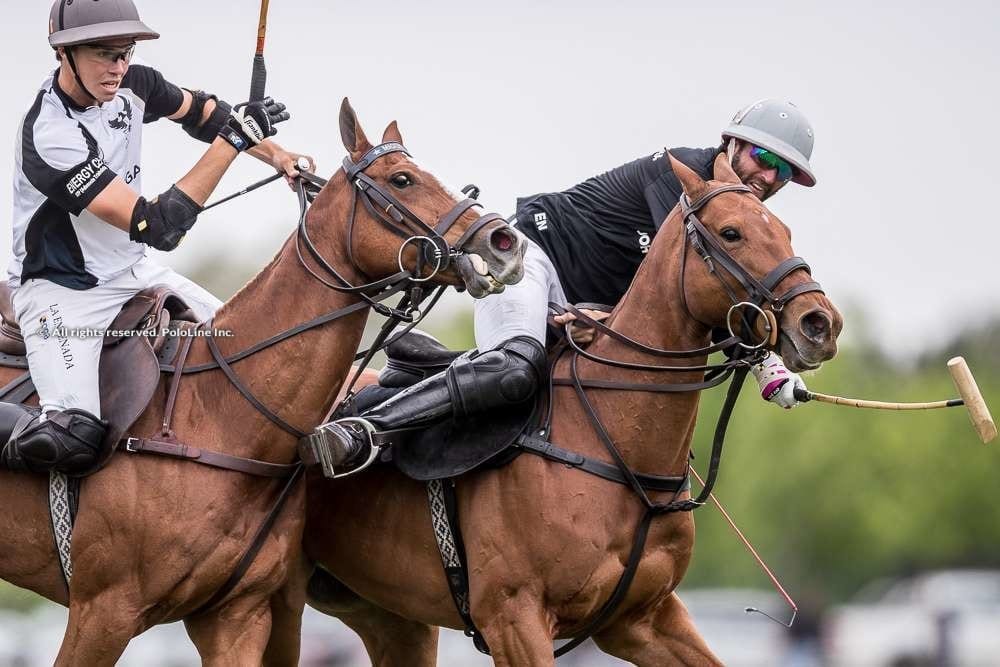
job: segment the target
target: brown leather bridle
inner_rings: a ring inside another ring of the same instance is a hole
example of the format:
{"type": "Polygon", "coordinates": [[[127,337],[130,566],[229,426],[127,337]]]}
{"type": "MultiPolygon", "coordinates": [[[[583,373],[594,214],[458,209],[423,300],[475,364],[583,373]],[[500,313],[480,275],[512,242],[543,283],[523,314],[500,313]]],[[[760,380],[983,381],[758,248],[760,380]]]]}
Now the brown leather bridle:
{"type": "MultiPolygon", "coordinates": [[[[685,307],[688,311],[684,286],[687,247],[691,247],[706,264],[708,269],[722,284],[732,303],[727,319],[727,327],[733,336],[731,317],[735,309],[744,321],[744,332],[748,332],[757,314],[763,315],[767,320],[765,330],[772,333],[776,324],[776,314],[781,312],[786,304],[798,295],[810,292],[824,292],[818,282],[810,281],[798,284],[779,296],[772,292],[784,278],[801,269],[811,274],[810,266],[801,257],[795,256],[786,259],[762,278],[758,280],[733,258],[697,217],[696,213],[715,197],[726,192],[752,192],[746,185],[732,184],[711,190],[692,202],[686,193],[682,194],[679,203],[688,243],[684,247],[681,272],[681,284],[685,307]],[[731,287],[717,272],[716,264],[721,265],[747,292],[747,300],[740,300],[731,287]],[[746,309],[752,312],[747,318],[746,309]]],[[[755,344],[740,341],[742,345],[748,349],[758,349],[764,347],[765,339],[755,344]]],[[[775,345],[772,335],[769,346],[775,345]]]]}
{"type": "MultiPolygon", "coordinates": [[[[353,285],[325,260],[310,239],[306,225],[306,206],[309,194],[307,183],[321,187],[326,184],[325,180],[308,173],[303,173],[297,188],[301,212],[296,243],[300,262],[313,277],[331,289],[358,295],[383,315],[391,315],[393,310],[370,299],[388,288],[398,291],[429,280],[440,271],[447,269],[453,259],[463,252],[464,246],[488,223],[506,220],[497,213],[483,214],[465,230],[452,246],[443,238],[465,212],[482,204],[470,197],[458,202],[432,227],[411,211],[391,193],[366,174],[365,170],[381,157],[395,153],[411,154],[399,142],[387,142],[369,149],[355,164],[350,156],[344,157],[343,166],[348,183],[352,185],[352,199],[348,224],[348,257],[353,267],[364,276],[353,256],[353,234],[357,203],[359,199],[372,217],[388,230],[404,240],[397,253],[399,272],[381,279],[357,286],[353,285]],[[401,266],[404,249],[411,243],[418,246],[416,265],[412,271],[401,266]],[[331,283],[307,264],[301,252],[302,245],[323,271],[334,278],[338,284],[331,283]],[[424,263],[432,266],[429,274],[423,275],[424,263]]],[[[402,321],[411,321],[408,315],[402,321]]],[[[464,191],[475,187],[467,186],[464,191]]]]}

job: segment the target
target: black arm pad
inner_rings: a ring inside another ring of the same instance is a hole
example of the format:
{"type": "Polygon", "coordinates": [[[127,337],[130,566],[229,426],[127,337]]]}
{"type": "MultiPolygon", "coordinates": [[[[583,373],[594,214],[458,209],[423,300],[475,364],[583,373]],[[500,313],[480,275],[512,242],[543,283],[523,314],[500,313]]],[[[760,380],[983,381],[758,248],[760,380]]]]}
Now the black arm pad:
{"type": "Polygon", "coordinates": [[[179,119],[175,119],[190,136],[205,143],[212,143],[215,139],[219,130],[229,117],[231,110],[231,106],[215,96],[199,90],[195,91],[187,90],[192,96],[192,103],[187,113],[179,119]],[[214,100],[216,104],[209,118],[202,123],[205,104],[210,100],[214,100]]]}
{"type": "Polygon", "coordinates": [[[198,215],[203,209],[174,184],[169,190],[149,202],[142,197],[138,199],[132,213],[129,235],[131,240],[149,245],[159,250],[168,251],[175,249],[183,238],[185,234],[195,223],[198,215]]]}

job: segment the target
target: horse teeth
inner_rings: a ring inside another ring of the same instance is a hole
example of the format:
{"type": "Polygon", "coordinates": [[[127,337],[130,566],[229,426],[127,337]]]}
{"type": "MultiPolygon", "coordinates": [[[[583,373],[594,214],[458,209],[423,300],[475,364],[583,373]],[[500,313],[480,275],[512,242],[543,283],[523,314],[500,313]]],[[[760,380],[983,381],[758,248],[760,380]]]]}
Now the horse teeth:
{"type": "Polygon", "coordinates": [[[471,252],[468,256],[474,269],[479,275],[486,276],[489,274],[489,269],[486,261],[479,255],[471,252]]]}

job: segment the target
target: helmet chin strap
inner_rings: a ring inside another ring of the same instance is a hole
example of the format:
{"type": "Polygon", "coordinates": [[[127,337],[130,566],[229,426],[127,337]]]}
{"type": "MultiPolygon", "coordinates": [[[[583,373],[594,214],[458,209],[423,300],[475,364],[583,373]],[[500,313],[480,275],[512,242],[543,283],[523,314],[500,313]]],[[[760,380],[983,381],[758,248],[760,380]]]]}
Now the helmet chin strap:
{"type": "Polygon", "coordinates": [[[733,167],[734,160],[737,149],[737,141],[734,137],[730,137],[729,142],[727,148],[727,155],[730,166],[733,167]]]}
{"type": "Polygon", "coordinates": [[[96,103],[100,104],[96,96],[91,93],[84,84],[79,74],[71,51],[73,47],[67,47],[63,49],[76,81],[80,89],[96,103]]]}

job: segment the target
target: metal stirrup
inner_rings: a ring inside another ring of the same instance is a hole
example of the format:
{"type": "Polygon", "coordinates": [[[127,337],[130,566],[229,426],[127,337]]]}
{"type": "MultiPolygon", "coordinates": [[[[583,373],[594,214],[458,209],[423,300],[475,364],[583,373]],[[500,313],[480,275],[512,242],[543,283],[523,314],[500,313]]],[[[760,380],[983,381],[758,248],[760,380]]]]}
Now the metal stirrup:
{"type": "MultiPolygon", "coordinates": [[[[360,417],[347,417],[336,420],[338,424],[351,423],[359,425],[367,438],[369,449],[369,454],[365,461],[359,465],[343,473],[335,473],[328,478],[335,479],[342,478],[356,473],[365,469],[371,465],[376,461],[382,450],[382,446],[375,444],[373,435],[376,433],[376,428],[372,423],[365,419],[360,417]]],[[[329,466],[332,473],[334,468],[329,466]]],[[[324,469],[326,465],[324,462],[324,469]]]]}

